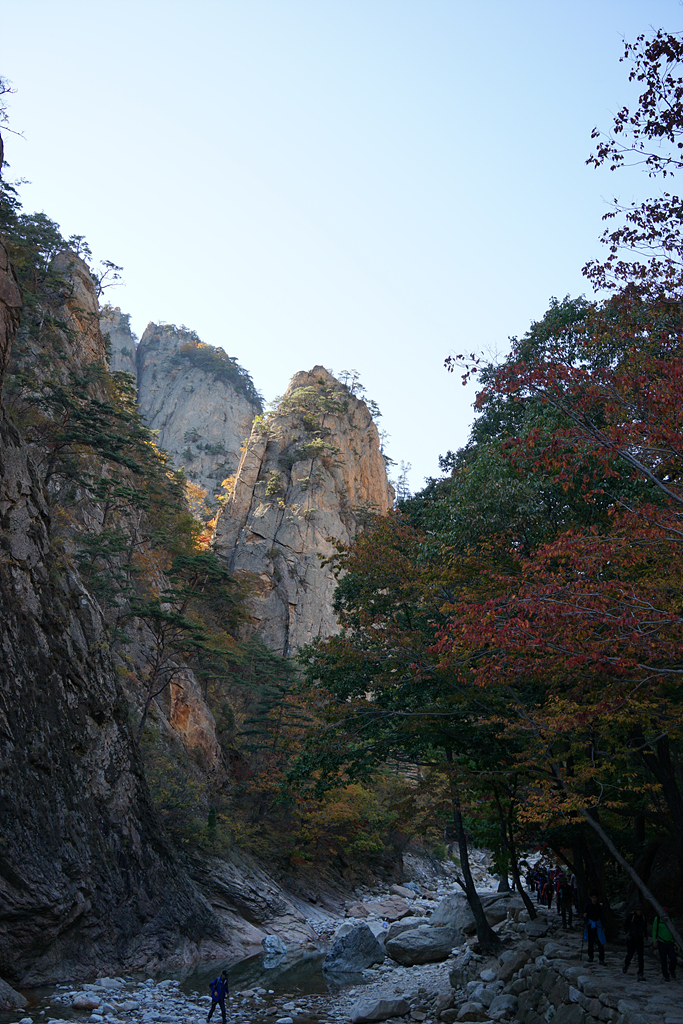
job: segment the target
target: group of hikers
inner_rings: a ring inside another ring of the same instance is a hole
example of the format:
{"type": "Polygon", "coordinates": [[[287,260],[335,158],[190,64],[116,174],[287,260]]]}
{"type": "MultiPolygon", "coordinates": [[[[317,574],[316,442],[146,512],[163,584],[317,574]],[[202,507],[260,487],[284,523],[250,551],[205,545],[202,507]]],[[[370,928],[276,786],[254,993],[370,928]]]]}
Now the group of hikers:
{"type": "MultiPolygon", "coordinates": [[[[538,864],[527,871],[527,884],[530,891],[535,893],[537,901],[551,909],[554,900],[564,928],[571,929],[574,911],[579,912],[577,877],[573,874],[568,877],[559,867],[547,868],[538,864]]],[[[593,963],[596,947],[600,963],[605,963],[605,947],[606,943],[603,906],[597,893],[593,892],[586,903],[583,911],[584,940],[587,944],[588,961],[593,963]]],[[[643,904],[638,903],[626,919],[627,951],[622,970],[626,975],[633,958],[637,956],[639,981],[644,980],[644,951],[648,928],[643,904]]],[[[676,944],[668,924],[668,907],[662,907],[665,917],[655,916],[652,926],[652,937],[654,949],[658,953],[664,981],[676,980],[677,952],[676,944]]]]}
{"type": "Polygon", "coordinates": [[[567,930],[572,928],[574,911],[578,911],[578,887],[576,877],[573,873],[569,878],[560,868],[546,868],[541,865],[537,865],[527,871],[527,884],[530,891],[535,893],[537,901],[551,909],[554,899],[556,903],[557,911],[561,914],[563,927],[567,930]]]}

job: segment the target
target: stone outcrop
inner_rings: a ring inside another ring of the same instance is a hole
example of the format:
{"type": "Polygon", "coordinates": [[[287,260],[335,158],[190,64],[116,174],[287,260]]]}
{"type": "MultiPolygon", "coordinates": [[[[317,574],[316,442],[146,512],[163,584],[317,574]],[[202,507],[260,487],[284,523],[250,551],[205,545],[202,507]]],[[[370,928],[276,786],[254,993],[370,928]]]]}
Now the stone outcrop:
{"type": "Polygon", "coordinates": [[[268,646],[286,655],[318,636],[328,636],[338,629],[332,605],[336,581],[333,571],[320,560],[335,554],[333,540],[349,544],[371,513],[385,514],[392,506],[393,491],[388,482],[378,432],[367,406],[322,367],[317,365],[309,372],[299,372],[293,378],[277,410],[264,421],[256,421],[239,465],[234,487],[216,526],[215,549],[235,574],[246,574],[257,586],[252,603],[253,627],[268,646]]]}
{"type": "Polygon", "coordinates": [[[188,668],[181,668],[171,682],[163,702],[169,706],[164,707],[171,728],[180,739],[184,747],[198,758],[204,770],[211,775],[213,785],[227,782],[227,770],[223,753],[217,736],[215,720],[203,698],[200,686],[193,672],[188,668]]]}
{"type": "MultiPolygon", "coordinates": [[[[217,952],[227,939],[218,919],[180,866],[161,829],[150,801],[138,752],[131,735],[128,714],[106,640],[100,609],[54,543],[51,512],[41,475],[19,433],[0,410],[0,753],[0,906],[0,975],[21,984],[99,973],[108,968],[131,970],[191,961],[203,953],[217,952]]],[[[74,341],[73,358],[88,361],[102,352],[94,293],[77,262],[73,287],[65,283],[68,316],[83,330],[74,341]]],[[[19,292],[0,247],[0,374],[4,371],[20,310],[19,292]]]]}
{"type": "Polygon", "coordinates": [[[254,391],[251,398],[240,385],[247,377],[223,351],[198,342],[194,333],[170,326],[149,323],[137,348],[138,404],[147,425],[158,433],[158,446],[168,453],[177,468],[184,467],[188,479],[206,490],[209,505],[213,506],[223,480],[235,473],[241,456],[241,447],[250,433],[255,415],[261,412],[261,405],[254,391]]]}
{"type": "Polygon", "coordinates": [[[323,970],[332,973],[358,973],[376,963],[381,963],[384,959],[384,950],[370,928],[365,924],[359,924],[348,933],[337,938],[323,960],[323,970]]]}
{"type": "Polygon", "coordinates": [[[121,312],[119,307],[114,308],[108,307],[102,311],[99,321],[101,332],[109,341],[109,365],[111,370],[115,372],[127,372],[137,379],[136,345],[137,340],[130,327],[130,319],[128,315],[121,312]]]}

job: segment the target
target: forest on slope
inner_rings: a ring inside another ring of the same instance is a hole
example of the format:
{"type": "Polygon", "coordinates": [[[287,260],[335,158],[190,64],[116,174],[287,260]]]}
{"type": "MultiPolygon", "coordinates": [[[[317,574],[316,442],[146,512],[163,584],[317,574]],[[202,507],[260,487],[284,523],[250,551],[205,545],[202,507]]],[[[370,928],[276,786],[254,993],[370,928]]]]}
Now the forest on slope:
{"type": "MultiPolygon", "coordinates": [[[[619,111],[610,134],[593,131],[596,148],[588,163],[613,168],[637,161],[664,190],[648,201],[610,209],[603,238],[608,255],[583,269],[601,298],[553,299],[547,313],[495,365],[467,355],[448,357],[446,368],[480,380],[476,419],[467,446],[440,459],[447,476],[432,482],[338,556],[337,606],[343,632],[311,645],[304,654],[307,689],[325,711],[326,723],[312,736],[295,772],[303,780],[319,772],[317,791],[334,779],[364,776],[389,759],[420,765],[440,779],[465,866],[467,829],[506,856],[514,873],[521,852],[540,845],[577,875],[582,895],[595,888],[603,901],[644,898],[661,914],[661,902],[680,914],[683,885],[683,579],[680,554],[683,520],[683,206],[667,186],[683,165],[683,40],[662,31],[627,45],[624,53],[641,93],[636,107],[619,111]]],[[[493,944],[480,914],[478,934],[493,944]]],[[[477,896],[465,878],[471,902],[477,896]]]]}

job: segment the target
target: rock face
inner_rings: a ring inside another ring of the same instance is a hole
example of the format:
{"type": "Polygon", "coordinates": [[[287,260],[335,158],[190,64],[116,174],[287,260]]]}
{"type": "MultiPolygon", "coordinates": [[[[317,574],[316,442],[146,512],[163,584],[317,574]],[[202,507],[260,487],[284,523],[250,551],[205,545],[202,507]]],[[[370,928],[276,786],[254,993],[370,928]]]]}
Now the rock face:
{"type": "Polygon", "coordinates": [[[129,316],[121,312],[120,307],[106,309],[100,317],[100,327],[103,335],[109,339],[110,353],[109,365],[111,370],[115,372],[127,372],[137,379],[136,344],[136,338],[130,327],[129,316]]]}
{"type": "Polygon", "coordinates": [[[204,769],[211,775],[213,784],[223,784],[227,778],[227,770],[223,753],[217,735],[215,721],[203,698],[200,686],[193,672],[188,668],[182,668],[169,685],[167,693],[163,695],[161,703],[167,715],[170,726],[180,738],[185,748],[198,756],[204,769]]]}
{"type": "Polygon", "coordinates": [[[144,332],[137,350],[138,402],[140,410],[149,427],[158,431],[158,446],[169,453],[175,466],[185,468],[188,479],[206,490],[209,504],[213,505],[222,481],[235,473],[241,456],[241,447],[250,433],[254,416],[261,412],[261,404],[248,377],[223,351],[201,343],[192,332],[150,323],[144,332]]]}
{"type": "Polygon", "coordinates": [[[252,602],[253,625],[267,646],[286,655],[318,636],[328,636],[338,629],[331,602],[337,582],[331,570],[319,560],[335,553],[330,537],[348,544],[371,512],[386,513],[393,503],[393,490],[389,484],[376,426],[366,405],[318,365],[309,372],[295,374],[277,410],[265,421],[256,421],[239,466],[231,496],[217,522],[215,549],[235,574],[246,573],[257,585],[258,591],[252,602]]]}
{"type": "MultiPolygon", "coordinates": [[[[217,918],[177,862],[151,806],[137,749],[130,732],[126,707],[104,636],[101,613],[72,568],[58,564],[59,551],[52,546],[52,521],[42,478],[18,432],[0,409],[0,757],[0,906],[0,975],[24,985],[71,977],[191,961],[202,952],[216,952],[226,937],[217,918]]],[[[74,343],[77,357],[87,361],[103,351],[92,287],[77,267],[65,314],[83,327],[74,343]]],[[[19,292],[0,246],[0,376],[4,372],[20,309],[19,292]]]]}
{"type": "Polygon", "coordinates": [[[28,1005],[27,1000],[19,993],[14,990],[5,982],[0,979],[0,1010],[7,1011],[17,1009],[21,1009],[28,1005]]]}

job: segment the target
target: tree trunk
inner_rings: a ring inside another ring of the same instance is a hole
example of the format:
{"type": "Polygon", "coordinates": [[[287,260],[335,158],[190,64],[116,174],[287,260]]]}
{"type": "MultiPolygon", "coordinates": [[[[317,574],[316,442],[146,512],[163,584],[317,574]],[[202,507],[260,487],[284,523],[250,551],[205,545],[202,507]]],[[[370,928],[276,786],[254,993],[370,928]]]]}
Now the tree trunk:
{"type": "Polygon", "coordinates": [[[460,802],[454,775],[452,749],[446,748],[445,750],[449,773],[450,791],[455,830],[457,836],[466,896],[474,917],[478,941],[483,951],[487,953],[496,953],[501,945],[501,941],[486,919],[485,913],[473,881],[470,868],[466,837],[460,807],[460,802]]]}
{"type": "Polygon", "coordinates": [[[512,804],[511,802],[508,820],[508,829],[507,840],[510,857],[512,874],[514,883],[521,896],[531,921],[535,919],[537,915],[532,901],[528,894],[525,890],[519,873],[513,829],[512,816],[512,804]]]}
{"type": "Polygon", "coordinates": [[[675,926],[668,916],[664,913],[663,908],[639,876],[620,853],[600,824],[593,818],[588,810],[580,809],[581,814],[591,827],[597,833],[612,855],[626,872],[644,897],[652,906],[660,917],[664,919],[676,943],[683,949],[683,941],[675,926]]]}
{"type": "Polygon", "coordinates": [[[493,791],[501,828],[501,833],[506,851],[509,858],[514,885],[518,889],[531,920],[534,920],[537,916],[533,903],[524,889],[519,873],[513,827],[513,802],[511,796],[507,820],[505,816],[498,791],[494,786],[493,791]]]}

